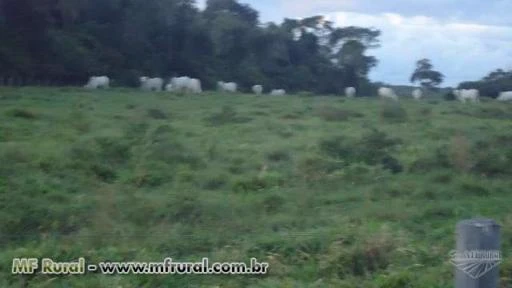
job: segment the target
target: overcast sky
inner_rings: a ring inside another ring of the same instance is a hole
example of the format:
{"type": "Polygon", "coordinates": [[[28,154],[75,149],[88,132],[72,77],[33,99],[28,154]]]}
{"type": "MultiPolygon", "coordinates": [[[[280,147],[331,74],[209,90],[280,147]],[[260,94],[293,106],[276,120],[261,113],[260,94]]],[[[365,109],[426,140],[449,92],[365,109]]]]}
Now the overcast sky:
{"type": "MultiPolygon", "coordinates": [[[[464,81],[478,80],[496,68],[512,69],[512,18],[510,14],[512,10],[512,0],[340,0],[242,0],[241,3],[247,3],[260,12],[260,21],[265,22],[273,21],[279,23],[285,18],[298,18],[316,15],[324,15],[338,26],[350,26],[373,27],[382,31],[381,42],[382,48],[370,50],[368,54],[376,56],[379,60],[379,65],[370,74],[371,80],[399,84],[408,84],[408,80],[414,68],[415,61],[421,58],[430,58],[434,67],[446,76],[444,86],[452,86],[464,81]]],[[[204,7],[205,0],[198,0],[199,7],[204,7]]]]}

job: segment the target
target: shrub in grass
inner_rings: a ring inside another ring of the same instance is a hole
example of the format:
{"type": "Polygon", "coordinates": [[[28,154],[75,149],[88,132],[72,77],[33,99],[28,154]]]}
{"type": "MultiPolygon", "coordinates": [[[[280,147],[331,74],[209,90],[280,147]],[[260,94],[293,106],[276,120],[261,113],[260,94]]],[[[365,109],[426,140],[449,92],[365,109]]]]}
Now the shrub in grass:
{"type": "Polygon", "coordinates": [[[345,245],[341,242],[336,242],[331,245],[325,255],[320,259],[320,273],[325,276],[334,275],[338,277],[343,278],[354,276],[365,276],[387,268],[390,263],[390,254],[395,246],[393,239],[389,236],[381,235],[377,235],[374,239],[363,242],[364,243],[349,246],[345,245]]]}
{"type": "Polygon", "coordinates": [[[472,195],[476,196],[483,197],[491,195],[491,192],[488,187],[474,179],[470,178],[467,178],[462,180],[459,185],[459,189],[462,195],[472,195]]]}
{"type": "Polygon", "coordinates": [[[36,113],[27,109],[17,108],[15,109],[14,109],[7,111],[7,115],[13,117],[27,119],[36,119],[37,117],[36,113]]]}
{"type": "Polygon", "coordinates": [[[291,158],[290,153],[286,150],[277,150],[267,154],[267,159],[270,161],[277,162],[286,161],[290,159],[291,158]]]}
{"type": "Polygon", "coordinates": [[[390,103],[386,102],[382,108],[381,111],[380,115],[382,119],[388,122],[393,123],[399,123],[406,122],[408,118],[407,111],[398,103],[390,103]]]}
{"type": "Polygon", "coordinates": [[[478,142],[472,147],[471,152],[474,156],[475,160],[472,169],[473,172],[481,175],[485,175],[491,177],[504,176],[512,174],[512,147],[510,143],[512,143],[512,136],[507,134],[495,137],[485,141],[478,142]]]}
{"type": "Polygon", "coordinates": [[[155,108],[150,108],[147,113],[149,117],[153,118],[154,119],[167,119],[169,118],[168,114],[159,109],[155,108]]]}
{"type": "Polygon", "coordinates": [[[133,176],[130,180],[131,183],[137,187],[147,187],[154,188],[174,181],[175,175],[174,171],[175,171],[174,167],[165,163],[161,161],[149,161],[143,165],[139,166],[134,172],[133,176]]]}
{"type": "Polygon", "coordinates": [[[368,133],[364,134],[360,140],[356,141],[347,138],[343,136],[339,136],[332,138],[320,141],[320,150],[325,154],[331,157],[342,160],[348,163],[364,163],[370,165],[380,165],[394,173],[399,173],[403,171],[403,168],[399,161],[390,155],[389,152],[396,146],[401,143],[401,140],[389,137],[386,133],[374,129],[368,133]]]}
{"type": "Polygon", "coordinates": [[[447,145],[437,148],[433,154],[425,157],[420,158],[414,161],[409,168],[408,167],[409,172],[416,173],[422,173],[431,171],[435,171],[439,169],[447,169],[452,168],[452,163],[450,162],[449,149],[447,145]]]}

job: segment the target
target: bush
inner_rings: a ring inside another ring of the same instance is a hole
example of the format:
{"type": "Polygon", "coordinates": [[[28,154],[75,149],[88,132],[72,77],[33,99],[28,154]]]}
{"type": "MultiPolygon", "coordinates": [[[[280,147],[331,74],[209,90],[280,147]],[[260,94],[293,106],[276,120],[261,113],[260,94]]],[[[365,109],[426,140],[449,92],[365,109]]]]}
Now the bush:
{"type": "Polygon", "coordinates": [[[408,170],[413,173],[421,173],[425,172],[434,171],[444,168],[452,168],[452,164],[450,161],[449,152],[448,154],[449,149],[448,146],[444,146],[437,149],[433,154],[433,155],[417,159],[411,165],[408,170]]]}
{"type": "Polygon", "coordinates": [[[82,170],[87,174],[98,177],[98,179],[109,183],[113,181],[117,178],[117,170],[119,169],[129,161],[131,157],[131,146],[121,138],[111,137],[96,137],[96,138],[77,143],[70,148],[69,155],[71,162],[68,164],[69,168],[82,170]]]}
{"type": "Polygon", "coordinates": [[[407,121],[408,117],[406,110],[399,105],[401,104],[395,103],[390,103],[386,102],[383,107],[381,111],[381,118],[389,122],[395,123],[399,123],[407,121]]]}
{"type": "Polygon", "coordinates": [[[338,242],[333,243],[329,248],[326,254],[320,261],[320,273],[327,276],[334,274],[341,278],[345,278],[348,276],[363,276],[371,274],[379,270],[386,269],[390,262],[390,253],[396,245],[390,236],[385,234],[381,235],[375,235],[375,238],[353,246],[348,247],[338,242]]]}
{"type": "Polygon", "coordinates": [[[499,136],[484,142],[479,142],[475,144],[471,151],[475,159],[471,170],[475,173],[482,174],[488,176],[503,176],[512,174],[512,148],[510,144],[512,141],[512,136],[508,135],[503,136],[499,136]]]}
{"type": "Polygon", "coordinates": [[[400,173],[403,169],[402,165],[398,161],[398,160],[388,154],[388,150],[390,150],[402,142],[398,139],[390,138],[383,132],[374,129],[370,132],[363,135],[359,141],[353,141],[342,136],[338,136],[333,138],[321,141],[319,145],[322,152],[331,157],[342,160],[348,163],[364,163],[368,165],[383,165],[384,168],[390,170],[394,173],[400,173]]]}
{"type": "Polygon", "coordinates": [[[37,117],[37,115],[33,112],[29,110],[25,109],[13,109],[8,111],[7,110],[7,115],[18,118],[29,119],[36,119],[37,117]]]}
{"type": "Polygon", "coordinates": [[[479,197],[483,197],[491,195],[491,192],[485,187],[481,184],[475,181],[468,181],[470,180],[463,182],[460,184],[460,188],[461,192],[465,195],[474,195],[479,197]]]}
{"type": "Polygon", "coordinates": [[[289,152],[285,150],[277,150],[267,154],[267,159],[270,161],[277,162],[286,161],[290,159],[291,157],[289,152]]]}
{"type": "Polygon", "coordinates": [[[268,195],[270,196],[266,196],[264,200],[262,201],[262,205],[264,209],[267,213],[272,213],[276,212],[283,207],[286,202],[284,198],[278,195],[268,195]]]}
{"type": "Polygon", "coordinates": [[[167,114],[161,110],[159,109],[153,108],[148,110],[148,116],[154,119],[167,119],[169,118],[167,114]]]}

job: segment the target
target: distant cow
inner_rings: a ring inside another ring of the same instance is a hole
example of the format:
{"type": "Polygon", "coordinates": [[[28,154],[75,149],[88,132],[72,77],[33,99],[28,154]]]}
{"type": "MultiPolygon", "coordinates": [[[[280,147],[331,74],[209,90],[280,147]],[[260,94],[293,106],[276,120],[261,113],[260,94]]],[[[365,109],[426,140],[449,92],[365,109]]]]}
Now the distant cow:
{"type": "Polygon", "coordinates": [[[380,89],[379,87],[378,93],[381,98],[385,98],[390,99],[397,101],[398,101],[398,97],[397,96],[393,90],[393,89],[385,87],[381,87],[380,89]]]}
{"type": "Polygon", "coordinates": [[[196,93],[202,93],[201,83],[200,80],[186,76],[182,76],[184,77],[175,77],[171,79],[170,83],[166,86],[166,90],[172,92],[196,93]]]}
{"type": "Polygon", "coordinates": [[[140,77],[139,80],[141,85],[141,89],[145,91],[154,91],[158,92],[162,91],[163,83],[164,85],[164,80],[161,78],[150,78],[143,76],[145,77],[140,77]]]}
{"type": "Polygon", "coordinates": [[[352,87],[349,87],[345,88],[345,96],[349,98],[352,98],[356,96],[356,88],[352,87]]]}
{"type": "Polygon", "coordinates": [[[287,92],[283,89],[275,89],[271,91],[270,95],[275,96],[284,96],[286,93],[287,92]]]}
{"type": "Polygon", "coordinates": [[[231,93],[237,92],[237,88],[238,88],[236,83],[234,82],[227,82],[219,81],[217,84],[218,89],[222,92],[233,92],[231,93]]]}
{"type": "Polygon", "coordinates": [[[496,100],[501,101],[512,101],[512,91],[504,91],[506,92],[501,92],[496,100]]]}
{"type": "Polygon", "coordinates": [[[454,93],[458,100],[464,103],[468,102],[466,101],[475,102],[473,103],[479,102],[479,91],[476,89],[463,89],[459,90],[455,90],[454,93]]]}
{"type": "Polygon", "coordinates": [[[412,93],[413,98],[417,100],[420,100],[422,98],[423,94],[421,89],[415,89],[412,93]]]}
{"type": "Polygon", "coordinates": [[[263,90],[263,86],[261,85],[254,85],[252,88],[253,93],[257,94],[258,95],[262,94],[263,90]]]}
{"type": "Polygon", "coordinates": [[[110,82],[110,81],[109,77],[105,76],[94,76],[90,77],[88,82],[84,87],[84,88],[89,89],[106,88],[109,88],[110,82]]]}

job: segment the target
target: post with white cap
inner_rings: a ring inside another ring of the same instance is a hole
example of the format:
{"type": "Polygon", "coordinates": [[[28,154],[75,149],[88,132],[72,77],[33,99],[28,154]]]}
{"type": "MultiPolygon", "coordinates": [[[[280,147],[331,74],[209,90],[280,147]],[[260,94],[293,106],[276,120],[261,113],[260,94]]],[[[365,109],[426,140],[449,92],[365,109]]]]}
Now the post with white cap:
{"type": "Polygon", "coordinates": [[[456,266],[455,271],[455,288],[498,288],[499,282],[499,271],[498,266],[501,262],[500,243],[500,225],[491,219],[478,218],[474,219],[461,221],[457,224],[456,233],[456,251],[452,252],[452,263],[456,266]]]}

